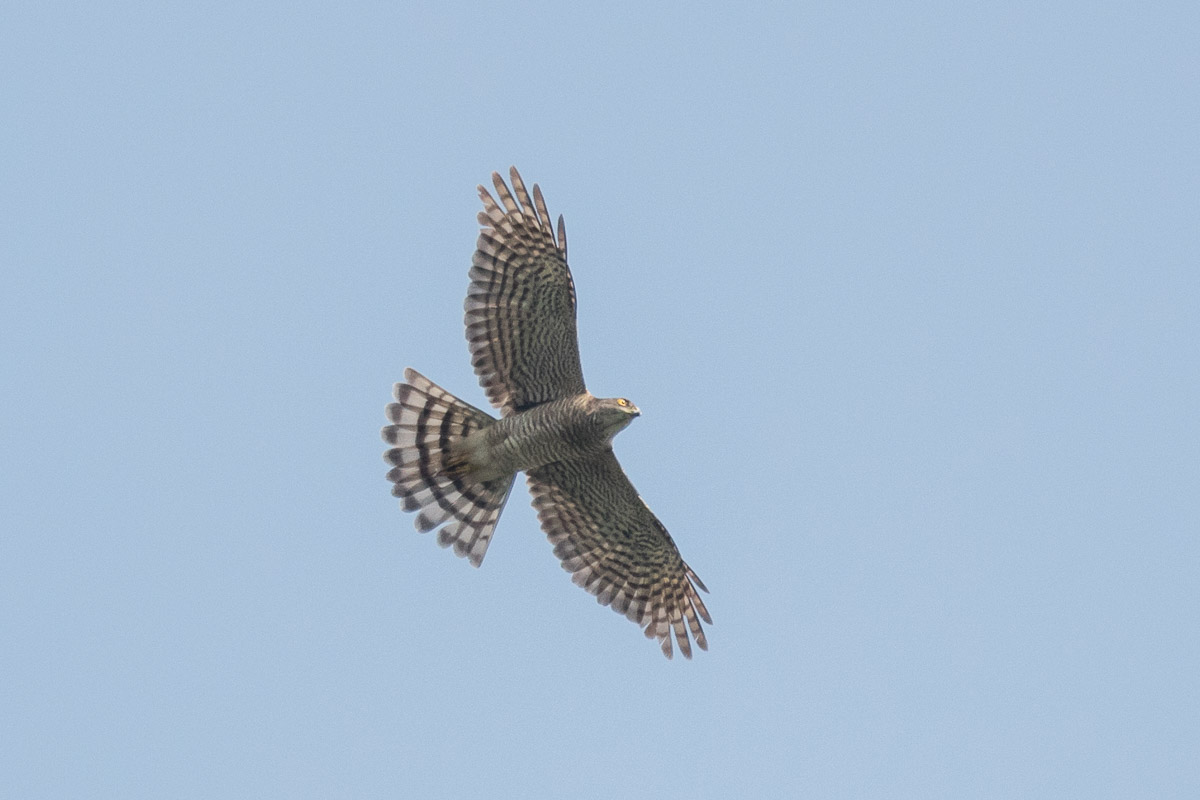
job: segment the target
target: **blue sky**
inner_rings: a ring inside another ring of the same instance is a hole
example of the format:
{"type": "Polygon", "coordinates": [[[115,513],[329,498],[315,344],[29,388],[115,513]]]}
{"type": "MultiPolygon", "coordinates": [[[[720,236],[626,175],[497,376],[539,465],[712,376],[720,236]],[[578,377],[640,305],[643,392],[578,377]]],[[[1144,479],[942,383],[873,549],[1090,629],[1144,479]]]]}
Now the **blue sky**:
{"type": "Polygon", "coordinates": [[[284,4],[21,4],[0,24],[0,335],[3,480],[0,549],[0,769],[9,797],[1194,797],[1200,795],[1200,643],[1196,631],[1200,561],[1200,226],[1200,12],[1194,4],[777,4],[715,12],[684,5],[284,4]],[[644,413],[615,443],[624,467],[711,591],[710,652],[669,662],[634,627],[573,586],[554,558],[519,484],[480,571],[419,536],[388,492],[379,431],[391,385],[408,365],[481,406],[461,327],[480,183],[514,163],[568,222],[585,378],[595,394],[629,396],[644,413]]]}

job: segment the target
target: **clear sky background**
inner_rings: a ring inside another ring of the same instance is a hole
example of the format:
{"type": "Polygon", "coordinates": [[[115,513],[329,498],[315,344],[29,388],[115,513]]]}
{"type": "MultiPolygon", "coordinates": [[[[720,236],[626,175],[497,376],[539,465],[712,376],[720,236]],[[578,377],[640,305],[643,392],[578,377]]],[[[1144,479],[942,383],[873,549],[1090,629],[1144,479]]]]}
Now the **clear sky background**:
{"type": "Polygon", "coordinates": [[[827,3],[738,7],[538,4],[15,4],[0,23],[0,323],[3,480],[0,484],[0,796],[16,798],[647,797],[1200,797],[1200,491],[1200,7],[1193,3],[827,3]],[[408,365],[481,406],[462,331],[462,305],[476,232],[476,185],[515,163],[568,221],[585,377],[595,394],[630,396],[644,413],[615,443],[624,467],[711,591],[710,652],[668,662],[632,625],[572,585],[552,554],[519,483],[480,571],[418,534],[389,493],[379,433],[392,384],[408,365]]]}

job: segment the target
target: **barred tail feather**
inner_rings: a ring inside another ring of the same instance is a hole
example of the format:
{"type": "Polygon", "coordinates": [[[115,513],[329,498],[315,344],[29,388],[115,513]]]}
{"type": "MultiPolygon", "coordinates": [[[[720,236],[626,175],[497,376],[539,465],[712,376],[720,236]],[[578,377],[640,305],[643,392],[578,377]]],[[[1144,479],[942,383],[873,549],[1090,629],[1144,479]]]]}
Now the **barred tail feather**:
{"type": "Polygon", "coordinates": [[[405,369],[405,383],[397,383],[394,388],[395,402],[388,405],[385,411],[392,424],[382,427],[382,438],[394,447],[385,452],[384,459],[393,466],[386,477],[394,484],[392,494],[401,498],[404,511],[419,511],[414,524],[419,532],[428,532],[443,525],[436,538],[441,547],[453,547],[456,554],[467,558],[474,567],[481,564],[499,517],[512,486],[515,475],[484,482],[475,482],[453,467],[454,445],[469,434],[488,426],[496,420],[488,414],[458,399],[412,369],[405,369]]]}

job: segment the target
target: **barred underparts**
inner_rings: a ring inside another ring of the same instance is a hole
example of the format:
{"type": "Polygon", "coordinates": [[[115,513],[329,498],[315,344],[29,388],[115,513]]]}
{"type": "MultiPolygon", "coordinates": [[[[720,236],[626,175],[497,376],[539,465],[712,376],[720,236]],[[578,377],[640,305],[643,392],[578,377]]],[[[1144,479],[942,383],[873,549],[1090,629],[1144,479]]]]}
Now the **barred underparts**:
{"type": "Polygon", "coordinates": [[[612,438],[641,413],[628,399],[597,399],[585,389],[579,358],[575,318],[575,289],[567,261],[565,228],[560,215],[555,236],[539,186],[533,185],[532,200],[515,168],[511,169],[512,193],[498,174],[492,174],[500,205],[484,187],[478,187],[484,208],[465,307],[467,334],[473,365],[490,402],[502,412],[499,419],[460,400],[410,368],[394,389],[395,401],[386,407],[390,424],[382,429],[393,492],[407,511],[417,511],[416,526],[421,533],[438,529],[438,543],[480,566],[517,472],[525,471],[541,526],[573,581],[639,625],[670,659],[673,639],[685,657],[691,658],[690,636],[702,650],[708,647],[700,620],[712,622],[697,589],[708,591],[682,558],[664,526],[646,506],[622,470],[612,450],[612,438]]]}

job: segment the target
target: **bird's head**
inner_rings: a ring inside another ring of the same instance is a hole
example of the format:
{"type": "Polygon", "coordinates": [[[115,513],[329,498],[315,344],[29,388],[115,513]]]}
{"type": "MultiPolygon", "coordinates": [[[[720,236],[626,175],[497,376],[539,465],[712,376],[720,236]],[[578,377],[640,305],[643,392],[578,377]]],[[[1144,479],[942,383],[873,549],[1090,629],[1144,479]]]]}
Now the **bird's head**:
{"type": "Polygon", "coordinates": [[[640,415],[640,411],[632,402],[625,398],[600,399],[594,412],[595,416],[606,436],[611,437],[624,428],[636,417],[640,415]]]}

